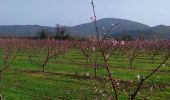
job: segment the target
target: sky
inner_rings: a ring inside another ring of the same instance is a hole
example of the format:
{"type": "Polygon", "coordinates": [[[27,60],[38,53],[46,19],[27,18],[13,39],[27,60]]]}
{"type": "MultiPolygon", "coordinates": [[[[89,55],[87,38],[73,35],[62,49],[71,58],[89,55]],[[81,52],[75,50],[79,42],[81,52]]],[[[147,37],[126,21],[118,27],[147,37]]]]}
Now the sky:
{"type": "MultiPolygon", "coordinates": [[[[35,25],[54,26],[57,24],[65,25],[68,26],[72,26],[84,23],[86,23],[90,22],[90,18],[93,14],[91,4],[91,0],[0,0],[0,25],[28,25],[26,24],[35,25]]],[[[97,17],[97,19],[106,18],[115,18],[126,19],[139,22],[151,26],[155,26],[160,24],[169,25],[170,27],[170,0],[94,0],[97,17]]]]}

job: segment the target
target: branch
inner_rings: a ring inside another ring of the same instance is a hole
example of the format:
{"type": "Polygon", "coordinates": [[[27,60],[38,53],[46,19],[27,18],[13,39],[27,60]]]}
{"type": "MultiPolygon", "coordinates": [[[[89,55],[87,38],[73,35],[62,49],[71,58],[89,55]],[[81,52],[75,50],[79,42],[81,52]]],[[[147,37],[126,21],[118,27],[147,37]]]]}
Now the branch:
{"type": "Polygon", "coordinates": [[[149,74],[144,78],[141,79],[139,84],[136,90],[131,96],[129,99],[134,100],[140,90],[142,85],[143,85],[144,81],[146,80],[159,70],[163,65],[169,58],[170,56],[170,52],[166,57],[160,64],[160,65],[149,74]]]}
{"type": "Polygon", "coordinates": [[[117,91],[115,86],[115,82],[114,84],[113,79],[110,71],[109,66],[106,59],[104,51],[102,48],[99,38],[99,33],[96,19],[96,14],[95,10],[94,1],[92,0],[91,5],[92,5],[94,17],[94,21],[95,29],[97,37],[97,41],[99,45],[103,58],[105,65],[105,67],[107,71],[109,79],[112,85],[112,87],[114,91],[115,95],[115,99],[118,100],[118,96],[117,91]]]}

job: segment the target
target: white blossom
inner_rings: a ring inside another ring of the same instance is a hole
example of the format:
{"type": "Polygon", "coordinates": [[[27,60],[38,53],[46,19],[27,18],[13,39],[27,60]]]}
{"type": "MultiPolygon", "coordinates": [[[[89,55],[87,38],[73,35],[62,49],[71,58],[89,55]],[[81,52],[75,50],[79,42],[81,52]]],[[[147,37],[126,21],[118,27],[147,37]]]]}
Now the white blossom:
{"type": "Polygon", "coordinates": [[[96,50],[95,47],[92,47],[92,50],[95,51],[96,50]]]}
{"type": "Polygon", "coordinates": [[[139,80],[140,79],[140,75],[139,74],[135,77],[139,80]]]}
{"type": "Polygon", "coordinates": [[[115,44],[119,43],[115,40],[112,41],[113,45],[117,45],[115,44]]]}
{"type": "Polygon", "coordinates": [[[96,19],[96,17],[92,17],[91,15],[90,19],[93,23],[96,19]]]}
{"type": "Polygon", "coordinates": [[[109,55],[108,54],[104,56],[106,57],[104,58],[109,59],[109,55]]]}
{"type": "Polygon", "coordinates": [[[126,43],[123,41],[121,41],[120,44],[123,45],[126,43]]]}
{"type": "Polygon", "coordinates": [[[100,90],[100,93],[102,93],[102,90],[100,90]]]}
{"type": "Polygon", "coordinates": [[[165,65],[166,64],[162,64],[163,68],[165,65]]]}
{"type": "Polygon", "coordinates": [[[150,91],[153,91],[153,86],[151,86],[150,89],[150,91]]]}
{"type": "Polygon", "coordinates": [[[130,83],[133,83],[133,80],[130,80],[130,83]]]}
{"type": "Polygon", "coordinates": [[[97,88],[95,86],[95,92],[97,92],[97,88]]]}
{"type": "Polygon", "coordinates": [[[86,76],[89,76],[91,74],[87,73],[86,72],[86,76]]]}

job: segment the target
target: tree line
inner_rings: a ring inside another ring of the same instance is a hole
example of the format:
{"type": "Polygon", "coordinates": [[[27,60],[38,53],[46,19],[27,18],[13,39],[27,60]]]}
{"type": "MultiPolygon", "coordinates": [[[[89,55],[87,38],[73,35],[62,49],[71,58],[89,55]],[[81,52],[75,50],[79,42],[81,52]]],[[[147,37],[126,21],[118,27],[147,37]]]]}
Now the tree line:
{"type": "Polygon", "coordinates": [[[57,25],[56,24],[55,33],[51,33],[48,29],[42,29],[37,31],[36,36],[33,37],[33,39],[40,39],[41,40],[48,39],[63,40],[73,40],[74,38],[74,37],[70,35],[66,27],[65,26],[57,25]]]}

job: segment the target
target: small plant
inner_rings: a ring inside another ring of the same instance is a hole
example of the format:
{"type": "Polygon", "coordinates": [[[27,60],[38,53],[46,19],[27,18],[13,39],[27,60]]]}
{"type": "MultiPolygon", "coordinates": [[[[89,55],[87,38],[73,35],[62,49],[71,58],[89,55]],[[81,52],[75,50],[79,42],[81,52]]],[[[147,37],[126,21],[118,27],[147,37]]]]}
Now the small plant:
{"type": "Polygon", "coordinates": [[[45,67],[49,62],[51,59],[55,59],[60,55],[62,55],[66,53],[67,49],[66,47],[67,47],[66,45],[62,44],[61,40],[60,42],[56,41],[45,40],[43,41],[37,41],[37,44],[34,45],[34,50],[33,55],[30,55],[29,58],[30,62],[39,66],[42,67],[42,72],[45,72],[45,67]],[[37,60],[37,57],[41,57],[39,58],[37,60]]]}
{"type": "MultiPolygon", "coordinates": [[[[3,74],[11,65],[16,57],[16,55],[17,51],[15,47],[13,47],[13,44],[15,44],[15,41],[14,41],[3,39],[4,40],[0,40],[1,44],[0,45],[0,49],[2,54],[1,55],[1,59],[0,57],[2,64],[1,62],[0,69],[0,90],[2,87],[1,86],[3,78],[3,74]]],[[[2,100],[2,96],[0,94],[0,100],[2,100]]]]}
{"type": "Polygon", "coordinates": [[[134,67],[133,66],[133,63],[135,59],[136,59],[139,54],[139,50],[140,52],[139,47],[139,42],[137,41],[129,41],[131,42],[127,42],[124,46],[124,50],[126,51],[124,51],[126,55],[129,60],[130,68],[134,67]]]}
{"type": "MultiPolygon", "coordinates": [[[[91,3],[93,9],[93,13],[94,15],[91,19],[93,20],[95,28],[97,39],[99,50],[103,58],[104,63],[104,67],[106,68],[108,74],[109,80],[112,86],[114,93],[113,97],[114,97],[115,100],[118,100],[119,98],[118,92],[119,92],[117,88],[118,88],[115,81],[114,80],[111,73],[108,62],[108,57],[105,51],[105,49],[103,49],[102,45],[103,41],[100,41],[98,27],[97,22],[96,18],[97,19],[95,10],[94,1],[95,0],[92,0],[91,3]]],[[[137,84],[137,88],[133,91],[129,91],[128,98],[126,99],[130,100],[134,100],[138,94],[140,90],[141,90],[143,85],[146,80],[147,80],[159,70],[166,62],[169,59],[170,55],[170,46],[168,42],[164,42],[164,46],[166,47],[162,48],[166,53],[164,53],[164,58],[156,68],[147,75],[144,77],[139,76],[141,75],[137,75],[137,79],[139,80],[139,84],[137,84]]],[[[138,50],[142,49],[141,48],[141,46],[139,46],[138,42],[134,41],[136,42],[128,42],[131,44],[126,45],[125,41],[121,41],[120,44],[123,45],[124,49],[127,53],[127,58],[128,56],[130,63],[131,68],[133,63],[133,62],[136,58],[138,55],[138,50]],[[138,43],[136,44],[133,43],[138,43]]],[[[129,87],[132,88],[134,87],[129,87]]]]}

